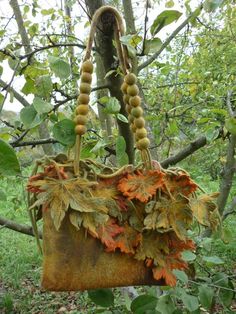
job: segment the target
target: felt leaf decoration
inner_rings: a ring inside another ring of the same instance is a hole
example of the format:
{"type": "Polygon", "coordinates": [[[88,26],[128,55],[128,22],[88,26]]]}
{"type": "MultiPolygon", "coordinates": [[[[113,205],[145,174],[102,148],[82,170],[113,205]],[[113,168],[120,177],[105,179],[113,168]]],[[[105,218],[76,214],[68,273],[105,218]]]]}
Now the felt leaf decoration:
{"type": "Polygon", "coordinates": [[[173,272],[165,267],[156,267],[152,269],[153,275],[153,276],[156,280],[165,279],[166,284],[172,287],[174,287],[176,285],[177,279],[173,272]]]}
{"type": "Polygon", "coordinates": [[[89,231],[91,235],[95,237],[99,237],[99,235],[97,231],[98,229],[98,227],[103,228],[104,228],[104,226],[107,222],[109,220],[109,216],[106,214],[102,213],[98,213],[94,212],[95,213],[81,213],[83,227],[89,231]]]}
{"type": "Polygon", "coordinates": [[[135,252],[135,250],[139,243],[141,239],[141,234],[136,231],[127,224],[125,224],[123,228],[123,232],[117,235],[114,239],[114,245],[113,247],[109,247],[105,250],[108,252],[114,251],[118,248],[121,252],[129,254],[134,254],[135,252]]]}
{"type": "Polygon", "coordinates": [[[104,226],[100,226],[96,232],[94,233],[98,235],[97,236],[101,241],[107,247],[108,251],[114,251],[116,247],[115,248],[115,244],[114,237],[118,235],[119,234],[124,232],[124,228],[119,226],[116,222],[116,220],[111,218],[110,218],[104,226]]]}
{"type": "Polygon", "coordinates": [[[133,174],[127,174],[127,177],[123,178],[119,181],[118,188],[124,195],[128,197],[129,200],[136,199],[142,202],[146,203],[150,198],[156,194],[157,189],[161,187],[163,182],[163,178],[164,174],[160,171],[156,170],[152,170],[146,171],[144,173],[138,170],[133,174]]]}
{"type": "Polygon", "coordinates": [[[77,230],[79,230],[81,226],[82,222],[83,219],[81,214],[79,212],[72,210],[71,212],[70,210],[69,217],[71,224],[75,226],[77,230]]]}
{"type": "Polygon", "coordinates": [[[211,223],[210,222],[210,212],[212,212],[215,210],[217,210],[217,206],[214,200],[220,194],[218,193],[212,193],[214,194],[206,195],[202,195],[197,198],[191,198],[190,201],[190,206],[194,216],[200,224],[204,225],[205,226],[210,227],[211,223]]]}
{"type": "Polygon", "coordinates": [[[50,212],[54,225],[57,231],[58,231],[65,216],[65,211],[63,209],[59,208],[51,207],[50,212]]]}
{"type": "Polygon", "coordinates": [[[180,169],[177,173],[176,171],[169,170],[164,178],[164,186],[163,191],[169,193],[167,194],[175,196],[173,195],[181,194],[185,196],[188,196],[195,192],[198,187],[196,183],[195,182],[191,180],[190,176],[185,172],[181,170],[180,169]]]}
{"type": "Polygon", "coordinates": [[[135,257],[136,259],[145,261],[148,257],[155,260],[159,260],[160,255],[169,253],[169,249],[168,238],[166,235],[158,234],[160,233],[153,231],[155,232],[148,232],[144,234],[142,234],[142,236],[140,240],[140,244],[137,249],[136,252],[135,257]]]}
{"type": "Polygon", "coordinates": [[[188,199],[179,196],[177,199],[171,200],[173,199],[162,198],[155,204],[152,210],[146,217],[144,220],[144,225],[146,229],[155,229],[160,232],[167,232],[173,229],[178,237],[183,240],[185,239],[186,231],[188,227],[192,221],[192,214],[188,204],[188,199]]]}

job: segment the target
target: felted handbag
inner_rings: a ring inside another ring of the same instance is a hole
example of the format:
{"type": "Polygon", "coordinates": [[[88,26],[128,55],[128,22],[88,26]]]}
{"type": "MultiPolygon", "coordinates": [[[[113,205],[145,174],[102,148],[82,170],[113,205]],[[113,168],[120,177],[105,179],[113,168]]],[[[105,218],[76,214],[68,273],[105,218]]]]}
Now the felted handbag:
{"type": "Polygon", "coordinates": [[[124,33],[122,20],[119,14],[114,8],[105,6],[96,12],[93,19],[87,48],[81,71],[80,93],[76,110],[75,123],[76,142],[75,147],[75,158],[71,160],[65,156],[45,159],[39,163],[28,183],[30,211],[34,229],[37,235],[37,219],[42,213],[43,221],[43,262],[42,287],[47,290],[56,291],[86,290],[100,288],[140,285],[176,285],[176,278],[172,270],[186,270],[189,264],[181,258],[184,250],[195,250],[195,244],[188,236],[188,232],[195,218],[202,225],[215,228],[219,220],[218,212],[214,200],[215,194],[197,196],[198,185],[193,181],[185,170],[176,168],[165,170],[161,168],[158,162],[150,160],[149,143],[135,75],[128,71],[126,48],[120,43],[119,38],[124,33]],[[140,152],[141,162],[137,166],[127,165],[120,168],[111,167],[90,159],[80,160],[82,138],[86,131],[89,97],[91,86],[93,65],[90,60],[91,48],[97,23],[101,14],[106,11],[112,12],[115,17],[115,34],[116,46],[124,79],[121,89],[123,93],[130,124],[136,143],[136,149],[140,152]]]}

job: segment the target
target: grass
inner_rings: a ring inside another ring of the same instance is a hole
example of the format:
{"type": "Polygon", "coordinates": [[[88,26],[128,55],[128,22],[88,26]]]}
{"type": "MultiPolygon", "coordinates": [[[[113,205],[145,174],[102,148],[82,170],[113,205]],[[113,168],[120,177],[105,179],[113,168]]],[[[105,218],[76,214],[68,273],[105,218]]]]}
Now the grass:
{"type": "MultiPolygon", "coordinates": [[[[14,313],[48,314],[61,313],[70,313],[74,314],[85,313],[99,313],[98,307],[93,304],[88,297],[86,292],[54,293],[41,290],[40,285],[41,264],[42,258],[37,249],[35,238],[18,233],[5,228],[0,228],[0,312],[1,313],[9,314],[14,313]]],[[[7,200],[0,202],[0,215],[21,223],[29,224],[28,214],[26,208],[26,197],[24,190],[26,179],[19,178],[18,180],[12,179],[2,179],[0,186],[6,192],[7,200]]],[[[212,243],[211,255],[216,255],[224,259],[226,263],[224,266],[229,273],[236,269],[236,248],[235,244],[236,236],[236,216],[230,216],[224,222],[224,227],[227,234],[231,234],[231,238],[227,246],[219,239],[215,239],[212,243]]],[[[126,313],[124,305],[124,300],[118,289],[115,294],[116,298],[116,309],[106,313],[126,313]]],[[[206,179],[201,181],[204,189],[217,190],[216,182],[211,181],[206,179]]],[[[200,178],[196,176],[196,181],[200,178]]]]}

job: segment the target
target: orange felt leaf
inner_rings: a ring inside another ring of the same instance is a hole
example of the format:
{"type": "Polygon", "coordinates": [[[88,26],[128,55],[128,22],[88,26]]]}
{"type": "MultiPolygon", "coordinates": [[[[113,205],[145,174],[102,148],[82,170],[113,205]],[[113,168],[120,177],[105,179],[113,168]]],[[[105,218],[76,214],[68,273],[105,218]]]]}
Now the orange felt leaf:
{"type": "Polygon", "coordinates": [[[97,231],[97,236],[101,241],[106,246],[109,251],[114,251],[116,246],[116,244],[114,238],[121,233],[125,232],[124,231],[124,227],[122,227],[117,224],[115,219],[110,218],[105,225],[99,227],[97,231]]]}
{"type": "Polygon", "coordinates": [[[160,280],[161,278],[165,279],[166,284],[172,287],[176,286],[176,284],[177,280],[175,275],[168,269],[164,267],[156,267],[152,269],[153,275],[153,276],[156,280],[160,280]]]}
{"type": "Polygon", "coordinates": [[[127,224],[125,224],[124,227],[124,232],[121,233],[117,235],[114,239],[114,246],[106,249],[107,252],[115,251],[118,247],[119,248],[121,252],[129,254],[135,254],[135,248],[139,245],[141,238],[141,234],[136,231],[131,227],[127,224]]]}
{"type": "Polygon", "coordinates": [[[124,195],[128,197],[129,200],[136,199],[142,202],[146,203],[150,198],[156,194],[157,189],[161,187],[163,183],[163,179],[164,173],[158,170],[151,170],[143,172],[142,173],[139,169],[133,174],[127,174],[127,176],[121,179],[118,184],[118,188],[124,195]]]}
{"type": "Polygon", "coordinates": [[[192,180],[188,174],[183,171],[178,171],[177,173],[169,172],[167,174],[164,178],[164,192],[167,192],[171,194],[182,194],[185,196],[187,196],[191,194],[196,191],[198,187],[196,183],[192,180]]]}

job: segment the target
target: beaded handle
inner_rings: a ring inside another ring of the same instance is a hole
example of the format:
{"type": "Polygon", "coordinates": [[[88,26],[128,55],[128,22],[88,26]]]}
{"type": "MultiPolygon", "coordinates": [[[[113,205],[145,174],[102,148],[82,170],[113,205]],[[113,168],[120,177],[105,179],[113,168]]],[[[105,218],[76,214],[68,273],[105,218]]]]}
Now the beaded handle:
{"type": "Polygon", "coordinates": [[[127,48],[123,45],[121,45],[119,38],[124,35],[124,28],[122,18],[119,13],[115,8],[108,6],[104,6],[97,10],[93,17],[86,51],[83,63],[81,69],[80,91],[77,102],[75,121],[76,125],[75,128],[76,138],[74,171],[77,176],[79,173],[79,167],[81,144],[82,137],[86,132],[87,115],[89,111],[89,104],[91,88],[93,68],[93,65],[90,59],[92,46],[99,18],[104,12],[111,12],[114,16],[116,21],[114,31],[116,45],[118,56],[122,70],[125,76],[121,89],[123,94],[123,98],[126,108],[131,129],[135,137],[136,147],[141,153],[142,160],[147,168],[151,168],[151,160],[150,153],[148,149],[150,142],[147,136],[147,131],[145,128],[145,121],[143,117],[143,110],[141,106],[141,99],[139,95],[139,89],[136,84],[137,80],[136,76],[128,71],[129,67],[127,48]]]}

